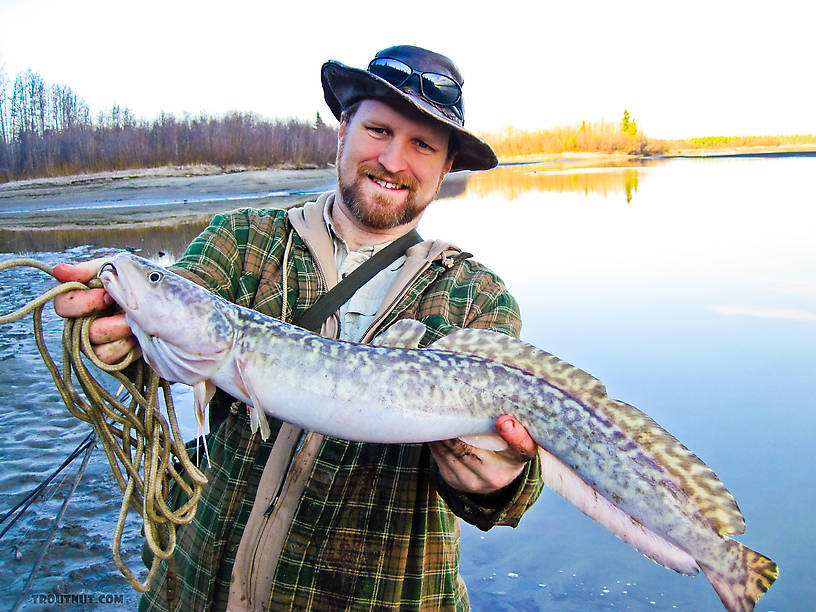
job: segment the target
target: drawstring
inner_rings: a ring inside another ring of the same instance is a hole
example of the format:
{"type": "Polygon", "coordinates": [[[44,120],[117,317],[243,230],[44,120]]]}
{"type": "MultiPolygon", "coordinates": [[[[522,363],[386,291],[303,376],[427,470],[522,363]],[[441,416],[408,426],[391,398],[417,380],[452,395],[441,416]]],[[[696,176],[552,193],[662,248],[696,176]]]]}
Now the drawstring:
{"type": "Polygon", "coordinates": [[[286,318],[288,306],[288,260],[292,244],[294,230],[290,228],[281,266],[282,274],[282,289],[283,293],[280,320],[286,323],[286,318]]]}

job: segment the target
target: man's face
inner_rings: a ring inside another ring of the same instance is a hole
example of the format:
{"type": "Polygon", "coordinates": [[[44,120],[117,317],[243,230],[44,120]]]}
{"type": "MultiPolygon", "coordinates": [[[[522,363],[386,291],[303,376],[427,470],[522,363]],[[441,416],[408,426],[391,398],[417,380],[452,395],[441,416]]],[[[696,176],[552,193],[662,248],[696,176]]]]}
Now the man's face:
{"type": "Polygon", "coordinates": [[[447,159],[449,131],[442,126],[429,122],[419,121],[403,114],[384,103],[374,100],[363,100],[350,120],[341,122],[337,158],[339,195],[346,207],[361,224],[372,229],[388,229],[408,223],[420,215],[437,194],[443,178],[453,163],[447,159]]]}

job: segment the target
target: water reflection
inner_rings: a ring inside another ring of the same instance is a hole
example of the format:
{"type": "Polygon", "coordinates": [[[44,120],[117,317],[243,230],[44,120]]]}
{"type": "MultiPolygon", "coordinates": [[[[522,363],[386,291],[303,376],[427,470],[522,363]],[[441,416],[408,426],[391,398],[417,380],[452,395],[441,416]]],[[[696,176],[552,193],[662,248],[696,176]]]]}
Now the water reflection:
{"type": "Polygon", "coordinates": [[[490,195],[497,196],[507,200],[515,200],[523,194],[531,192],[582,193],[586,196],[595,195],[604,196],[622,194],[628,204],[637,191],[642,171],[643,164],[639,162],[609,161],[599,166],[597,161],[589,160],[565,160],[552,162],[529,164],[519,164],[500,167],[488,172],[474,173],[469,179],[463,197],[484,197],[490,195]]]}
{"type": "Polygon", "coordinates": [[[75,246],[92,244],[101,247],[108,247],[137,250],[151,256],[161,253],[166,253],[176,259],[182,255],[190,241],[202,231],[208,223],[207,219],[172,225],[132,226],[97,229],[92,227],[85,228],[12,230],[0,229],[0,252],[15,253],[58,252],[75,246]]]}
{"type": "MultiPolygon", "coordinates": [[[[637,192],[643,171],[644,163],[620,160],[600,162],[592,159],[568,159],[549,162],[509,165],[478,173],[460,172],[447,175],[438,196],[440,200],[492,196],[510,201],[532,192],[578,193],[587,196],[622,196],[629,204],[637,192]]],[[[187,245],[207,225],[208,215],[202,215],[172,225],[157,223],[123,223],[121,227],[88,225],[75,227],[41,228],[20,230],[0,228],[0,252],[16,253],[39,252],[57,252],[80,245],[92,244],[96,246],[134,249],[152,255],[161,251],[177,257],[183,253],[187,245]]],[[[226,199],[222,207],[225,211],[235,207],[226,199]]],[[[128,195],[133,198],[140,197],[138,189],[128,195]]],[[[122,206],[130,206],[126,198],[118,202],[122,206]]],[[[264,206],[262,201],[250,205],[264,206]]],[[[67,209],[66,217],[72,212],[67,209]]]]}

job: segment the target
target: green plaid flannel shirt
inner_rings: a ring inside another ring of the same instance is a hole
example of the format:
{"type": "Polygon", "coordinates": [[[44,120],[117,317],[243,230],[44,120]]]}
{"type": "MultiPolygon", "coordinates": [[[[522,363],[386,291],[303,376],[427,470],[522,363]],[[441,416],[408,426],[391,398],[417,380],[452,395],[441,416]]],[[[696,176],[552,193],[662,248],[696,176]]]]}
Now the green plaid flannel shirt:
{"type": "MultiPolygon", "coordinates": [[[[452,489],[441,480],[426,444],[360,444],[327,436],[321,448],[285,542],[268,602],[269,610],[468,610],[467,592],[459,573],[459,532],[457,514],[485,531],[495,524],[515,526],[542,490],[538,458],[529,463],[513,496],[498,508],[452,489]]],[[[178,610],[225,610],[231,571],[264,466],[280,423],[271,419],[272,436],[265,442],[251,433],[245,410],[231,416],[210,437],[211,468],[207,470],[208,481],[193,522],[180,529],[172,563],[163,562],[157,581],[140,601],[140,610],[167,610],[168,593],[178,610]]],[[[282,308],[281,262],[290,227],[285,211],[246,209],[215,217],[173,269],[235,303],[279,318],[282,308]]],[[[418,277],[385,322],[383,328],[402,318],[415,318],[429,327],[422,346],[460,327],[488,328],[517,336],[521,328],[517,304],[494,274],[472,260],[460,259],[449,269],[437,261],[418,277]]],[[[327,289],[308,250],[295,233],[287,268],[288,304],[286,320],[297,320],[327,289]]]]}

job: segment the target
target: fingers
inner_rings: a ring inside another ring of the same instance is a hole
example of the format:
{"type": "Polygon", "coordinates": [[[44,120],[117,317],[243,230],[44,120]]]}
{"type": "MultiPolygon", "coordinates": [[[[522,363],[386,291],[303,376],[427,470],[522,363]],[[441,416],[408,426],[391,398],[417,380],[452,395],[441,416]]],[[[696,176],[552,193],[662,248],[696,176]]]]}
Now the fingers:
{"type": "Polygon", "coordinates": [[[510,445],[507,450],[495,452],[474,447],[460,440],[448,440],[429,443],[429,448],[439,469],[440,475],[449,485],[458,490],[470,493],[486,494],[496,491],[513,482],[524,469],[525,464],[536,456],[538,446],[523,426],[510,415],[502,415],[495,422],[496,432],[510,445]]]}
{"type": "Polygon", "coordinates": [[[495,425],[497,433],[508,443],[510,449],[502,452],[508,453],[512,452],[516,456],[519,461],[529,461],[533,459],[537,453],[538,447],[537,443],[530,437],[528,432],[519,422],[509,415],[501,415],[496,421],[495,425]]]}
{"type": "MultiPolygon", "coordinates": [[[[80,290],[67,292],[57,296],[54,300],[54,306],[57,314],[63,317],[78,317],[104,310],[113,304],[112,298],[102,289],[92,289],[86,291],[80,290]]],[[[59,263],[53,269],[55,278],[61,282],[75,281],[85,283],[94,277],[106,258],[98,258],[76,264],[59,263]]]]}
{"type": "Polygon", "coordinates": [[[441,478],[456,490],[471,492],[481,488],[482,484],[473,469],[465,461],[466,456],[472,461],[477,461],[479,456],[466,449],[467,445],[459,440],[454,439],[428,443],[429,449],[439,470],[441,478]]]}
{"type": "Polygon", "coordinates": [[[508,451],[494,452],[476,448],[458,440],[445,440],[427,444],[438,467],[440,475],[445,482],[453,488],[467,493],[488,494],[498,490],[511,483],[523,471],[525,463],[511,460],[504,454],[508,451]]]}
{"type": "Polygon", "coordinates": [[[89,336],[94,352],[99,359],[105,363],[112,364],[121,360],[129,351],[137,346],[137,342],[123,314],[97,318],[92,321],[89,328],[89,336]]]}
{"type": "Polygon", "coordinates": [[[92,344],[102,344],[124,339],[133,335],[125,317],[124,313],[105,317],[101,317],[92,321],[89,330],[89,336],[92,344]]]}
{"type": "Polygon", "coordinates": [[[54,298],[54,308],[58,315],[65,318],[70,318],[77,317],[105,310],[113,304],[113,300],[104,289],[91,289],[87,290],[81,290],[69,291],[59,295],[54,298]]]}
{"type": "Polygon", "coordinates": [[[137,342],[134,336],[129,337],[101,344],[93,345],[94,354],[103,362],[109,364],[113,364],[121,360],[129,351],[137,346],[137,342]]]}
{"type": "Polygon", "coordinates": [[[76,264],[58,263],[53,270],[55,278],[60,282],[64,282],[75,281],[84,283],[96,276],[101,266],[108,258],[98,258],[76,264]]]}
{"type": "MultiPolygon", "coordinates": [[[[137,342],[130,329],[123,314],[100,317],[91,322],[89,330],[90,341],[97,357],[105,363],[112,364],[118,362],[130,351],[137,346],[137,342]]],[[[115,303],[105,289],[72,290],[56,296],[54,300],[54,308],[58,315],[67,318],[79,317],[106,310],[115,303]]],[[[59,263],[54,268],[54,276],[61,282],[77,281],[83,283],[93,278],[106,259],[99,258],[76,264],[59,263]]]]}
{"type": "Polygon", "coordinates": [[[462,463],[466,466],[473,464],[480,464],[484,461],[479,454],[479,450],[458,439],[453,439],[441,441],[430,442],[429,447],[434,457],[440,462],[457,466],[462,463]]]}

